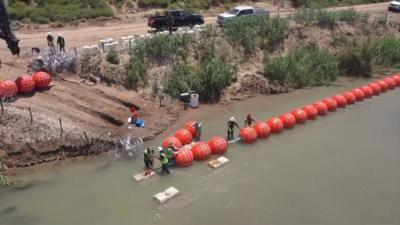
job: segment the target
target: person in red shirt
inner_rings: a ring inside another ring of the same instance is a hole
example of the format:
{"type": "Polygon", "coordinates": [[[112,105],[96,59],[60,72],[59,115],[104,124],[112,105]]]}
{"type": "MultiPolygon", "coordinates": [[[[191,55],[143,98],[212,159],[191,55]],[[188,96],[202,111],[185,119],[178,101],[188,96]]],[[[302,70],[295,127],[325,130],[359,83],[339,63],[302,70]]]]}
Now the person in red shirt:
{"type": "Polygon", "coordinates": [[[130,109],[131,113],[132,111],[131,124],[135,124],[139,117],[139,113],[138,112],[135,108],[136,107],[131,107],[131,111],[130,109]]]}

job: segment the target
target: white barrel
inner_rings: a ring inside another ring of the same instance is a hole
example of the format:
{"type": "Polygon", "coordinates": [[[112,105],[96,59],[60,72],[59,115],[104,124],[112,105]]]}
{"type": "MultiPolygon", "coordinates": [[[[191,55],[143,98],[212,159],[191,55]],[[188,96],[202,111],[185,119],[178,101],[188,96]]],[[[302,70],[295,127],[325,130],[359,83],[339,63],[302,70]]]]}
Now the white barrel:
{"type": "Polygon", "coordinates": [[[197,94],[192,94],[191,97],[190,104],[192,108],[197,108],[199,105],[199,95],[197,94]]]}

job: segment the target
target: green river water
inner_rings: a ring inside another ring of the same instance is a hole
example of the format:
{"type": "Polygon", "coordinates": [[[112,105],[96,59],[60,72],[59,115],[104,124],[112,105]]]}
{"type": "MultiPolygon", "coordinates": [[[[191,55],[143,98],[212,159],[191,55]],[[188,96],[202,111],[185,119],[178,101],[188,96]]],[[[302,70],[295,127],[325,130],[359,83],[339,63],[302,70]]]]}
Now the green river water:
{"type": "MultiPolygon", "coordinates": [[[[196,162],[189,168],[172,168],[171,176],[157,176],[140,183],[130,178],[143,167],[141,158],[130,161],[113,161],[111,156],[101,156],[93,160],[68,164],[53,169],[15,178],[26,181],[32,181],[37,184],[25,189],[0,189],[0,225],[145,225],[150,224],[199,225],[230,224],[247,225],[254,224],[289,225],[400,225],[400,88],[397,89],[322,117],[256,143],[250,146],[239,144],[231,145],[226,156],[232,161],[218,170],[211,170],[204,162],[196,162]],[[158,204],[151,196],[172,185],[180,190],[180,195],[163,205],[158,204]]],[[[193,118],[204,122],[203,134],[205,139],[215,135],[225,135],[227,118],[232,115],[242,119],[251,111],[256,119],[263,120],[317,100],[366,83],[366,81],[355,81],[332,86],[298,91],[288,94],[254,98],[248,101],[235,103],[230,112],[210,110],[209,114],[200,113],[193,118]]],[[[183,124],[179,123],[151,143],[154,147],[183,124]]]]}

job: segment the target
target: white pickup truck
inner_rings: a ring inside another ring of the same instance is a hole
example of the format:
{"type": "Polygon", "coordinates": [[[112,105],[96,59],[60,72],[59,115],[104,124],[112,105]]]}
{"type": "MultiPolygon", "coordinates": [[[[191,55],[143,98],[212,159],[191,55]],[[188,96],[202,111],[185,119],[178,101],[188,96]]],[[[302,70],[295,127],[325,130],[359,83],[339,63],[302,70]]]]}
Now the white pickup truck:
{"type": "Polygon", "coordinates": [[[258,8],[250,6],[239,6],[235,7],[228,12],[223,13],[218,15],[217,22],[219,26],[223,26],[227,21],[233,18],[235,18],[239,16],[258,15],[263,16],[268,16],[269,14],[269,12],[261,8],[258,8]]]}

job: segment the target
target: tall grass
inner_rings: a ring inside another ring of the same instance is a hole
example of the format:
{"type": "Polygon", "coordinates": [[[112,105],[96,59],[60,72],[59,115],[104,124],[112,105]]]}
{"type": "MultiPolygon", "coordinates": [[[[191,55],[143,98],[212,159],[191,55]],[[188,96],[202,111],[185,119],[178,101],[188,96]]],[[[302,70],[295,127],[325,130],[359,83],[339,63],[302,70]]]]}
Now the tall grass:
{"type": "Polygon", "coordinates": [[[344,50],[338,54],[339,66],[341,75],[353,76],[360,77],[372,77],[373,68],[374,50],[374,45],[370,39],[367,40],[355,41],[346,44],[344,50]]]}
{"type": "Polygon", "coordinates": [[[377,65],[388,66],[399,66],[400,64],[400,39],[394,36],[386,36],[388,37],[384,37],[377,40],[375,51],[375,62],[377,65]]]}
{"type": "Polygon", "coordinates": [[[8,186],[12,184],[11,183],[5,173],[6,168],[5,167],[3,164],[3,163],[0,159],[0,187],[4,186],[8,186]]]}
{"type": "Polygon", "coordinates": [[[294,7],[326,7],[344,5],[351,5],[364,4],[382,2],[386,2],[386,0],[290,0],[290,1],[294,7]]]}
{"type": "Polygon", "coordinates": [[[311,24],[316,24],[321,27],[334,28],[338,22],[343,22],[352,23],[359,22],[366,23],[368,20],[368,14],[355,11],[354,9],[350,9],[334,11],[330,11],[322,9],[308,8],[303,8],[299,10],[290,16],[294,19],[294,21],[300,24],[310,25],[311,24]]]}
{"type": "Polygon", "coordinates": [[[314,46],[302,46],[290,52],[286,55],[275,57],[266,61],[264,70],[264,74],[272,83],[293,88],[300,88],[312,86],[326,85],[335,80],[338,73],[338,62],[334,55],[328,52],[328,50],[319,48],[314,46]]]}

